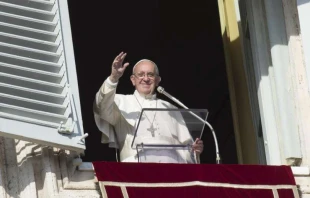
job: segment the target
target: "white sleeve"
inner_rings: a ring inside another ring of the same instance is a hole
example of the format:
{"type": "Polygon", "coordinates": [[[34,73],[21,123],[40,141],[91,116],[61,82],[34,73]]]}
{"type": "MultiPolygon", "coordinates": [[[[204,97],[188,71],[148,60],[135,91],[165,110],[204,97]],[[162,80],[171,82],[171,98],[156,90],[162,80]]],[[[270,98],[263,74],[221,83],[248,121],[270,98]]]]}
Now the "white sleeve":
{"type": "Polygon", "coordinates": [[[115,96],[116,92],[117,83],[113,83],[107,78],[97,93],[96,96],[93,107],[94,116],[95,122],[98,128],[102,133],[101,143],[109,143],[111,147],[118,148],[118,143],[115,132],[113,126],[117,123],[120,118],[121,114],[120,111],[114,101],[115,96]]]}
{"type": "Polygon", "coordinates": [[[96,96],[94,107],[93,109],[95,114],[96,114],[101,118],[113,125],[115,125],[119,119],[121,114],[119,109],[115,103],[114,101],[116,92],[117,83],[112,83],[108,77],[97,93],[96,96]]]}

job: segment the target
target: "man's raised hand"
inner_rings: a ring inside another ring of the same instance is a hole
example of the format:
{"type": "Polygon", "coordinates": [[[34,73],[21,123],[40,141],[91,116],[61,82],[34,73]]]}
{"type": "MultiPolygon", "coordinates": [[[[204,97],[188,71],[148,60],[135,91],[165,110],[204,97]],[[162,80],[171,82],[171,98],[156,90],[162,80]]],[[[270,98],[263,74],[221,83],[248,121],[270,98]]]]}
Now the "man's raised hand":
{"type": "Polygon", "coordinates": [[[129,64],[129,63],[122,64],[127,54],[122,52],[114,59],[114,60],[112,64],[112,68],[110,77],[109,77],[112,82],[116,83],[123,74],[125,70],[129,64]]]}

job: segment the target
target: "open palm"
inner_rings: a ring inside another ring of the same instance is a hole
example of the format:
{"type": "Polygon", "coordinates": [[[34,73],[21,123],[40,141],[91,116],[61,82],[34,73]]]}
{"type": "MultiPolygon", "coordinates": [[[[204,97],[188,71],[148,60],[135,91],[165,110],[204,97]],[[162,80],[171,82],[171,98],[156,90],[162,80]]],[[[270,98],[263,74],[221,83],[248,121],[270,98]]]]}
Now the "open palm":
{"type": "Polygon", "coordinates": [[[113,81],[118,81],[119,79],[123,74],[125,70],[129,64],[130,63],[127,63],[123,64],[123,62],[127,54],[122,52],[117,56],[116,57],[113,62],[112,65],[111,77],[113,81]]]}

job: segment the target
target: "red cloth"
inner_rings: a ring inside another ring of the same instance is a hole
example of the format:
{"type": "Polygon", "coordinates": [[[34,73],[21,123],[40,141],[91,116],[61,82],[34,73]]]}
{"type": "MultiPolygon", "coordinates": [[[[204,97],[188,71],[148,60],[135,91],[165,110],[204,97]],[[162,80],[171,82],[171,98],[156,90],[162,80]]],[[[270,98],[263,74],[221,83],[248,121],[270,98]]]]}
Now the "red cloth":
{"type": "Polygon", "coordinates": [[[274,197],[285,198],[298,197],[295,181],[290,167],[284,166],[241,165],[220,165],[198,164],[166,164],[144,163],[127,163],[105,162],[93,162],[97,178],[99,180],[102,193],[109,197],[115,198],[120,197],[140,198],[143,197],[153,198],[158,197],[162,198],[167,197],[178,197],[182,198],[195,197],[259,197],[268,198],[274,197]]]}

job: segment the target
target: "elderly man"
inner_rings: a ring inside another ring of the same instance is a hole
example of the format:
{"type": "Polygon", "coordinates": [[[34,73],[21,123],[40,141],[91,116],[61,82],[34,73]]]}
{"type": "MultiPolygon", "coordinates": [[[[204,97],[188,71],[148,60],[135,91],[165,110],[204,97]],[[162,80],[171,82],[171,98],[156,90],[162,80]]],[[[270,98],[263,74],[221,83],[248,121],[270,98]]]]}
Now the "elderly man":
{"type": "MultiPolygon", "coordinates": [[[[137,156],[137,151],[131,147],[138,118],[141,112],[142,108],[177,108],[165,101],[156,98],[155,89],[161,81],[157,65],[152,61],[145,59],[138,62],[133,68],[133,73],[130,78],[131,81],[136,90],[133,95],[128,95],[116,94],[116,88],[118,83],[129,63],[123,64],[126,54],[122,52],[114,60],[112,64],[111,75],[106,79],[96,95],[96,99],[94,105],[94,110],[95,120],[99,130],[103,132],[102,139],[102,143],[110,143],[110,147],[120,148],[120,160],[123,162],[137,162],[139,157],[139,161],[153,162],[166,163],[194,163],[193,155],[190,155],[188,151],[181,151],[169,149],[167,150],[163,149],[143,150],[137,156]]],[[[144,141],[152,141],[157,143],[174,144],[192,144],[192,151],[198,156],[203,150],[203,142],[199,139],[193,141],[184,123],[182,125],[182,116],[178,113],[171,114],[174,116],[167,117],[168,114],[161,114],[157,112],[145,115],[144,124],[145,133],[142,137],[144,141]],[[163,123],[167,123],[169,119],[169,126],[163,126],[163,123]]]]}

